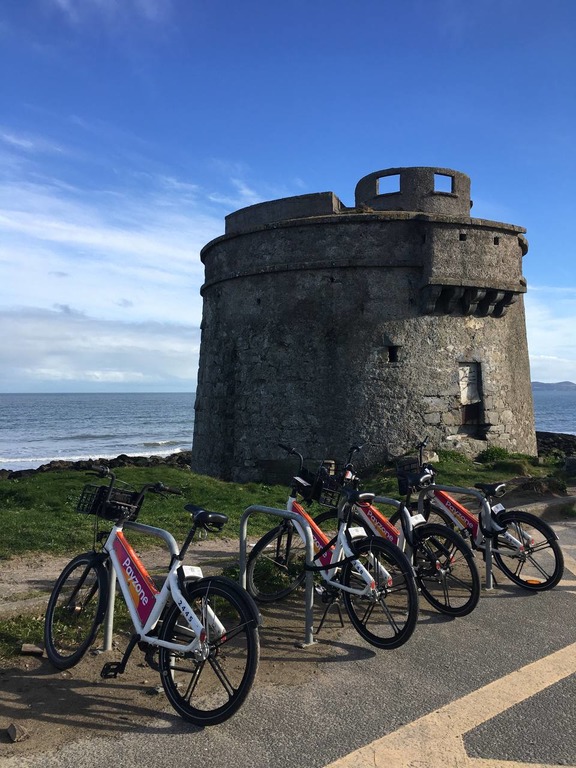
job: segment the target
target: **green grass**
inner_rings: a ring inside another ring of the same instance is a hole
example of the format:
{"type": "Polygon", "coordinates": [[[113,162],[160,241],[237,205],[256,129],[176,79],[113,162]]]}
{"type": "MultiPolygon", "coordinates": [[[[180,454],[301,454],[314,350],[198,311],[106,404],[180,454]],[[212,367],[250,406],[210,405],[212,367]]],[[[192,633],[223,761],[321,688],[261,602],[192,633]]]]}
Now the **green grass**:
{"type": "MultiPolygon", "coordinates": [[[[77,501],[86,482],[98,484],[105,482],[75,470],[64,470],[38,473],[17,478],[0,480],[0,521],[2,528],[0,543],[0,560],[23,554],[37,552],[56,555],[77,553],[92,547],[94,516],[77,514],[76,509],[77,501]]],[[[229,522],[221,534],[230,537],[238,536],[240,520],[245,509],[252,504],[283,508],[286,502],[286,488],[281,486],[272,487],[259,484],[233,484],[194,474],[187,470],[161,466],[157,467],[130,467],[117,469],[117,478],[136,488],[147,482],[161,481],[182,491],[183,495],[162,497],[150,493],[145,500],[139,517],[140,521],[169,530],[178,541],[182,540],[190,528],[190,515],[182,509],[185,503],[191,502],[229,515],[229,522]]],[[[270,529],[269,518],[257,514],[250,522],[250,531],[258,533],[270,529]]]]}
{"type": "Polygon", "coordinates": [[[0,620],[0,662],[4,661],[19,655],[23,644],[28,643],[38,645],[43,643],[44,615],[24,616],[20,615],[12,618],[4,619],[0,620]]]}
{"type": "MultiPolygon", "coordinates": [[[[27,553],[62,555],[76,553],[92,547],[94,516],[77,514],[76,505],[84,484],[105,482],[76,470],[55,470],[0,480],[0,522],[3,530],[0,545],[0,560],[27,553]]],[[[257,483],[241,484],[230,483],[192,473],[188,470],[162,466],[152,467],[126,467],[117,469],[117,478],[136,488],[147,482],[161,481],[182,490],[183,496],[161,497],[151,494],[145,499],[139,521],[169,530],[181,542],[190,527],[190,518],[183,508],[184,503],[191,502],[228,515],[229,521],[221,535],[233,538],[238,536],[240,520],[245,509],[254,504],[284,509],[287,493],[287,486],[269,486],[257,483]]],[[[492,449],[481,454],[482,462],[474,462],[453,451],[438,451],[439,462],[434,465],[437,471],[437,483],[470,486],[475,483],[509,479],[513,477],[530,477],[541,484],[554,476],[557,491],[563,484],[560,470],[561,460],[552,460],[540,465],[531,457],[492,449]]],[[[394,467],[382,467],[365,473],[362,479],[362,489],[398,498],[398,489],[394,467]]],[[[271,528],[271,517],[258,514],[249,519],[249,533],[259,534],[271,528]]]]}

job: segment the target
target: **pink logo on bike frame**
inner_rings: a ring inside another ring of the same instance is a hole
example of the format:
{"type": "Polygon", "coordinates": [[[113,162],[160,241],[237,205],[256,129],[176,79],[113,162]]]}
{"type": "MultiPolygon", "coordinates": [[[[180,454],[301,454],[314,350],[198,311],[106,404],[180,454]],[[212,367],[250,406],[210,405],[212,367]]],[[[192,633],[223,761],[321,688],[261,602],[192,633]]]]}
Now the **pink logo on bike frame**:
{"type": "Polygon", "coordinates": [[[450,512],[476,537],[478,530],[478,521],[475,516],[471,513],[455,499],[450,496],[445,492],[435,489],[434,494],[437,500],[450,512]]]}
{"type": "Polygon", "coordinates": [[[141,622],[145,624],[154,606],[158,592],[151,580],[144,566],[122,532],[118,532],[113,546],[120,563],[122,573],[129,589],[130,595],[135,606],[141,622]]]}
{"type": "Polygon", "coordinates": [[[400,532],[377,508],[366,502],[360,502],[358,506],[362,513],[362,515],[366,520],[371,528],[376,531],[381,536],[394,544],[398,543],[400,532]]]}

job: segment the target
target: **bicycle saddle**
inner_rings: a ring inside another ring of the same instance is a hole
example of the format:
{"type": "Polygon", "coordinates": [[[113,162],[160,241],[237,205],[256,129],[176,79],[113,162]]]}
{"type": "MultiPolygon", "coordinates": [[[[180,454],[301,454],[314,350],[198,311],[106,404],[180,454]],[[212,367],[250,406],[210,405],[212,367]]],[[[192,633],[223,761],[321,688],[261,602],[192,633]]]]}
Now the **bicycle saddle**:
{"type": "Polygon", "coordinates": [[[207,529],[214,529],[219,530],[225,525],[228,520],[228,516],[222,513],[212,512],[206,510],[201,507],[191,503],[185,505],[184,509],[191,514],[196,524],[207,529]]]}
{"type": "Polygon", "coordinates": [[[488,497],[499,497],[503,495],[506,491],[506,484],[502,482],[497,483],[477,483],[473,486],[480,490],[488,497]]]}

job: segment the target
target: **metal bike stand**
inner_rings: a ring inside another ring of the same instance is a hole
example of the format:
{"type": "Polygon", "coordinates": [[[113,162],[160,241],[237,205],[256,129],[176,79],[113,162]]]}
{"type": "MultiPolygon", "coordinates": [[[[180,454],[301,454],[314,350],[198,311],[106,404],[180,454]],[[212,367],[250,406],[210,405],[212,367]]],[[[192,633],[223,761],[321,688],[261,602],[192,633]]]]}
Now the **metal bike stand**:
{"type": "MultiPolygon", "coordinates": [[[[433,486],[429,486],[420,492],[418,500],[418,511],[422,512],[423,500],[427,491],[431,488],[451,493],[457,493],[476,497],[479,501],[482,508],[484,509],[488,503],[485,496],[481,492],[471,488],[448,486],[441,485],[434,483],[433,486]]],[[[492,540],[488,535],[485,540],[484,555],[485,553],[485,590],[489,591],[493,590],[492,557],[492,540]]]]}
{"type": "MultiPolygon", "coordinates": [[[[287,519],[297,520],[303,528],[305,534],[306,556],[306,565],[313,565],[313,542],[311,530],[307,521],[297,514],[286,510],[256,505],[252,505],[243,512],[240,524],[240,553],[239,566],[240,574],[239,579],[242,587],[246,589],[246,568],[247,530],[248,518],[255,513],[262,513],[287,519]]],[[[305,577],[305,638],[303,643],[297,643],[298,647],[305,647],[315,644],[313,628],[313,603],[314,589],[313,574],[311,570],[307,570],[305,577]]]]}

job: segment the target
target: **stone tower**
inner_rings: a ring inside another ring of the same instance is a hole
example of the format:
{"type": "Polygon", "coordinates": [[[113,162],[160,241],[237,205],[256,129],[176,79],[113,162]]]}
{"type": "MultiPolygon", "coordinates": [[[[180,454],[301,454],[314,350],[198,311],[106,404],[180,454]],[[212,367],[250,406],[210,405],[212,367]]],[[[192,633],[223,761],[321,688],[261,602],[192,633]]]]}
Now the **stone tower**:
{"type": "Polygon", "coordinates": [[[286,459],[277,442],[289,443],[310,458],[343,460],[352,442],[370,443],[363,451],[365,465],[388,460],[413,448],[426,435],[431,447],[455,449],[472,456],[491,445],[532,455],[537,454],[523,300],[526,282],[522,275],[522,258],[528,248],[522,227],[470,217],[470,179],[463,173],[443,168],[411,167],[380,170],[361,179],[356,186],[354,208],[345,207],[331,191],[252,205],[227,216],[225,234],[207,244],[200,255],[205,266],[202,333],[192,460],[193,471],[241,482],[268,478],[286,459]]]}

